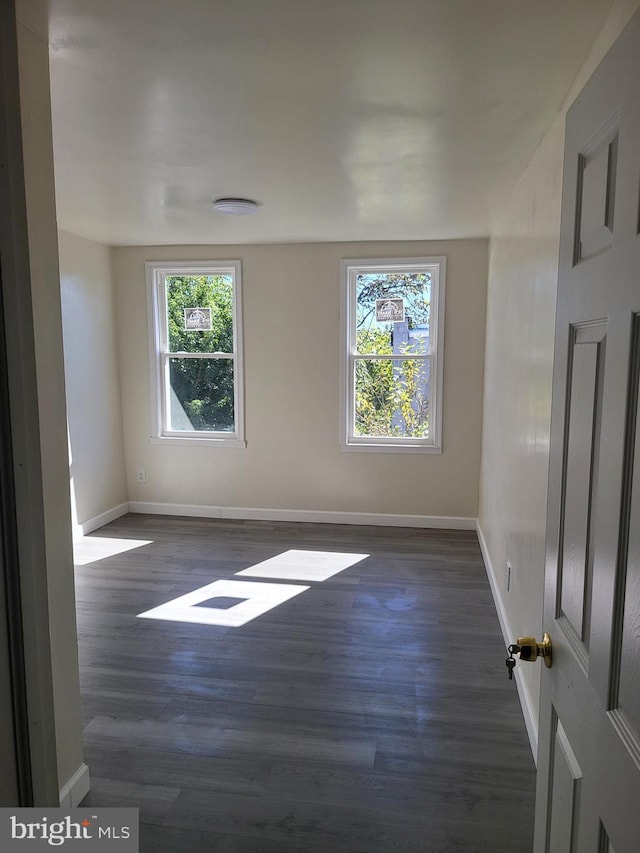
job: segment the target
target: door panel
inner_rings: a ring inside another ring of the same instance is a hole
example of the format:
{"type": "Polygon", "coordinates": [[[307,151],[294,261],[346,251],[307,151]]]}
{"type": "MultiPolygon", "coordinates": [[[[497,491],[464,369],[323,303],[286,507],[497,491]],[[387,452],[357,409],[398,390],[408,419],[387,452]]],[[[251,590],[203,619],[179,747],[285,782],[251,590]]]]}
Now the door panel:
{"type": "Polygon", "coordinates": [[[580,801],[580,789],[582,778],[582,772],[578,764],[563,727],[554,711],[553,716],[555,730],[552,748],[551,779],[554,792],[549,823],[548,850],[552,853],[570,853],[574,826],[579,823],[580,801]]]}
{"type": "Polygon", "coordinates": [[[579,213],[576,219],[576,261],[589,258],[609,247],[613,241],[613,217],[615,206],[615,191],[617,164],[617,152],[618,134],[617,129],[618,115],[614,119],[607,123],[578,157],[579,173],[576,209],[579,213]]]}
{"type": "Polygon", "coordinates": [[[593,501],[597,479],[597,470],[601,420],[601,407],[605,356],[606,322],[572,328],[570,338],[572,343],[568,384],[568,405],[569,413],[565,448],[566,468],[563,499],[565,511],[562,527],[562,548],[559,568],[560,600],[560,616],[566,620],[566,629],[573,632],[575,639],[584,646],[584,655],[588,646],[592,575],[590,539],[593,501]]]}
{"type": "Polygon", "coordinates": [[[535,843],[535,853],[636,853],[640,846],[640,446],[637,434],[640,308],[640,243],[639,232],[640,151],[640,16],[638,12],[576,101],[567,116],[550,455],[544,624],[553,641],[553,667],[542,674],[535,843]]]}

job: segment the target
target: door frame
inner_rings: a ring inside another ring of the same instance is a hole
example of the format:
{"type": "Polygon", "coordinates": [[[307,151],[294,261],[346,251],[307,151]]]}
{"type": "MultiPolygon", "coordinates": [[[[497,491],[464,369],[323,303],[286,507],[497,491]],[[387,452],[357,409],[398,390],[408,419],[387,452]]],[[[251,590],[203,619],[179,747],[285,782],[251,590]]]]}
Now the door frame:
{"type": "Polygon", "coordinates": [[[0,350],[5,364],[0,372],[0,492],[3,553],[1,561],[5,576],[16,761],[18,773],[20,806],[59,806],[59,799],[51,651],[49,635],[49,611],[39,419],[29,261],[29,249],[20,110],[16,12],[14,0],[0,3],[0,199],[0,302],[0,350]]]}

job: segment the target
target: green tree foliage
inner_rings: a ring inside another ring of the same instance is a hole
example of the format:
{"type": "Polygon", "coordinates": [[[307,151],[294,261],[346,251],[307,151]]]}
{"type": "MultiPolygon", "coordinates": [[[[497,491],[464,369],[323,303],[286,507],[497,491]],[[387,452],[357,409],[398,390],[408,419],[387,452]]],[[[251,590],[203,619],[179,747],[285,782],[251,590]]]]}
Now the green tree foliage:
{"type": "MultiPolygon", "coordinates": [[[[231,276],[226,275],[187,275],[167,277],[167,305],[169,349],[175,353],[233,353],[233,289],[231,276]],[[210,331],[185,330],[184,308],[211,308],[212,327],[210,331]]],[[[209,431],[228,431],[234,429],[234,390],[233,361],[229,359],[183,358],[170,358],[170,373],[171,387],[194,429],[209,431]]]]}
{"type": "Polygon", "coordinates": [[[424,362],[413,359],[408,359],[401,362],[395,370],[395,380],[393,400],[392,404],[400,416],[401,424],[399,431],[402,435],[419,438],[427,438],[429,428],[429,398],[425,391],[424,362]]]}
{"type": "Polygon", "coordinates": [[[381,274],[358,275],[356,294],[356,341],[358,353],[391,356],[384,359],[359,359],[356,363],[355,392],[355,430],[357,435],[373,437],[389,437],[394,436],[427,437],[429,429],[429,396],[425,373],[429,367],[422,361],[405,357],[412,351],[409,346],[393,347],[394,323],[378,323],[375,319],[375,304],[378,299],[402,297],[405,308],[405,318],[411,330],[428,323],[430,318],[430,275],[423,273],[381,274]],[[390,359],[394,356],[405,355],[402,359],[390,359]]]}

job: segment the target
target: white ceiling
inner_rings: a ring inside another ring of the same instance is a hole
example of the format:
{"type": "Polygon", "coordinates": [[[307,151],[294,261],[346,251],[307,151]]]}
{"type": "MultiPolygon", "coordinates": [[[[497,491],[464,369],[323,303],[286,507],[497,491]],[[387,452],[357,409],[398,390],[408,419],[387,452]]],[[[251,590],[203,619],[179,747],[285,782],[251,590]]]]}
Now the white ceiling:
{"type": "Polygon", "coordinates": [[[456,238],[489,235],[492,219],[556,113],[607,14],[610,0],[50,0],[52,102],[59,225],[65,230],[110,244],[233,243],[456,238]],[[219,195],[255,198],[263,206],[253,217],[229,217],[211,210],[210,201],[219,195]]]}

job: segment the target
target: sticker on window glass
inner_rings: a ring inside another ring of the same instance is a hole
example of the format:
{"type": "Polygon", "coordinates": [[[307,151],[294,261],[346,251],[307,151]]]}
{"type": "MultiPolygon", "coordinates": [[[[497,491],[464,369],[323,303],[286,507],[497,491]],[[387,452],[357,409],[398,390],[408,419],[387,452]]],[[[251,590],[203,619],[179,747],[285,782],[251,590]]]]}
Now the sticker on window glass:
{"type": "Polygon", "coordinates": [[[184,308],[184,329],[188,331],[212,331],[211,308],[198,308],[184,308]]]}
{"type": "Polygon", "coordinates": [[[402,298],[386,298],[384,299],[376,299],[375,309],[376,311],[376,320],[379,322],[404,322],[404,303],[402,298]]]}

